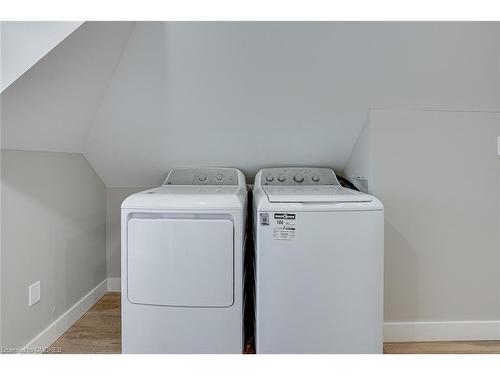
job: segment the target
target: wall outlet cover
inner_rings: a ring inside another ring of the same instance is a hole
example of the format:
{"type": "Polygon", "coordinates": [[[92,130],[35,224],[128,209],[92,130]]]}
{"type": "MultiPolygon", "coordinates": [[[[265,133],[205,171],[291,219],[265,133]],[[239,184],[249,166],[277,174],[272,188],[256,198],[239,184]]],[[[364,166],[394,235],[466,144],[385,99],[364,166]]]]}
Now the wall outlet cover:
{"type": "Polygon", "coordinates": [[[29,299],[28,303],[30,307],[40,301],[41,295],[41,288],[40,281],[38,281],[33,284],[29,286],[29,299]]]}

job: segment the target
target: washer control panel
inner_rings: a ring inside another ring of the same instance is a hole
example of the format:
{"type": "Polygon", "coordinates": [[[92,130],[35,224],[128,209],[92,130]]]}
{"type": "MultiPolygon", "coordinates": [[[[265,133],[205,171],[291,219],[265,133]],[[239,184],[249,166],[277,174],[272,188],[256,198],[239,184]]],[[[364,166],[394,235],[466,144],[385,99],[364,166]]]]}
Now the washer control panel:
{"type": "Polygon", "coordinates": [[[238,174],[237,170],[228,168],[198,168],[196,169],[173,169],[168,175],[164,185],[209,185],[232,186],[238,186],[238,174]]]}
{"type": "Polygon", "coordinates": [[[272,185],[287,186],[304,186],[327,185],[340,185],[333,170],[328,168],[319,168],[291,167],[289,168],[266,168],[262,170],[261,179],[261,185],[274,186],[272,185]]]}

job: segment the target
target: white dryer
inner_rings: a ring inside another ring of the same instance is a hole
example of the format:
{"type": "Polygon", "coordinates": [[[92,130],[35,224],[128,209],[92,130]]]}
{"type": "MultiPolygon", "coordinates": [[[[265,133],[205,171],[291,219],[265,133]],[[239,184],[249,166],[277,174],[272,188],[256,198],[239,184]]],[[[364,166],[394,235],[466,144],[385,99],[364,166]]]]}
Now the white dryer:
{"type": "Polygon", "coordinates": [[[243,248],[245,231],[247,190],[244,176],[238,169],[220,168],[200,168],[196,169],[174,169],[169,173],[163,186],[131,195],[121,205],[122,303],[122,353],[243,353],[243,303],[242,299],[243,277],[243,248]]]}
{"type": "Polygon", "coordinates": [[[260,171],[256,176],[254,186],[254,229],[256,252],[256,353],[382,353],[383,304],[384,224],[384,215],[382,203],[372,196],[341,187],[332,169],[324,168],[268,168],[260,171]]]}

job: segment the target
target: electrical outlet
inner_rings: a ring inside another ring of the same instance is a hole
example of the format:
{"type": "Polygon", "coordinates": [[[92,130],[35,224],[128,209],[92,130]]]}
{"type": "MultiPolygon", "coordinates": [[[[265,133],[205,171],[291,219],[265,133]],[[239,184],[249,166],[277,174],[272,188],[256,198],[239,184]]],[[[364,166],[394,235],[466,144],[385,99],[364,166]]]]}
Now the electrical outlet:
{"type": "Polygon", "coordinates": [[[29,286],[29,298],[28,305],[31,306],[35,304],[40,301],[41,295],[41,288],[40,281],[37,281],[37,282],[29,286]]]}

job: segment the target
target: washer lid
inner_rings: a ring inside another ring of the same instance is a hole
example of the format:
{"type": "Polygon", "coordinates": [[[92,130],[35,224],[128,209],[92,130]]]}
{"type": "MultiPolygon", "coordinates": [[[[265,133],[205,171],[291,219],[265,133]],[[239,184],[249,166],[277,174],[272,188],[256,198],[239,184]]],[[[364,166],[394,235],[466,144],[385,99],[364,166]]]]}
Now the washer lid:
{"type": "Polygon", "coordinates": [[[372,196],[353,190],[337,186],[306,186],[302,187],[292,186],[264,186],[263,189],[268,197],[269,202],[280,203],[292,202],[300,203],[315,202],[319,203],[354,202],[368,202],[372,201],[372,196]]]}

